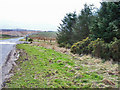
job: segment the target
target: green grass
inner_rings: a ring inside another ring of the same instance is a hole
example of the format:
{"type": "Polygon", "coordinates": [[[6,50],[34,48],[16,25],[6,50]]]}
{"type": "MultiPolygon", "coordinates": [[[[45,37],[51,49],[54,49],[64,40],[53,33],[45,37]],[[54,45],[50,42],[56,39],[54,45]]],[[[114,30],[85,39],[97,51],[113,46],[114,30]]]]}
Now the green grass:
{"type": "MultiPolygon", "coordinates": [[[[88,72],[91,68],[82,65],[83,62],[81,61],[76,63],[76,60],[72,57],[69,55],[63,54],[55,51],[51,49],[47,49],[43,47],[33,46],[32,46],[28,44],[19,44],[18,46],[17,44],[17,49],[21,49],[25,51],[21,53],[20,56],[19,60],[16,62],[18,66],[14,68],[14,72],[15,74],[14,76],[10,78],[9,83],[6,83],[7,87],[10,88],[98,88],[101,83],[103,84],[102,81],[104,77],[102,74],[97,74],[96,71],[92,72],[88,72]],[[77,70],[75,69],[75,66],[77,66],[81,69],[77,70]]],[[[110,86],[109,84],[108,86],[110,86]]]]}
{"type": "Polygon", "coordinates": [[[18,40],[20,41],[26,41],[25,38],[23,39],[18,40]]]}

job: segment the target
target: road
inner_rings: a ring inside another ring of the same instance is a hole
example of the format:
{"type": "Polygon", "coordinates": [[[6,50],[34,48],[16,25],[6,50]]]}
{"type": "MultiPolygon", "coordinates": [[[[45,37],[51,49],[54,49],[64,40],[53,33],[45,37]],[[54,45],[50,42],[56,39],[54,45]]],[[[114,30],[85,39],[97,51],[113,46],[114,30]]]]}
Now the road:
{"type": "Polygon", "coordinates": [[[4,64],[6,60],[7,56],[13,48],[15,44],[16,45],[19,41],[19,40],[25,38],[23,37],[19,37],[21,38],[8,39],[4,40],[0,40],[0,66],[4,64]]]}
{"type": "Polygon", "coordinates": [[[9,71],[12,67],[11,64],[9,64],[6,66],[4,66],[7,59],[7,58],[9,54],[12,50],[13,48],[14,50],[14,46],[19,43],[22,43],[18,40],[25,38],[23,37],[19,37],[21,38],[17,38],[2,40],[0,40],[0,90],[1,90],[2,86],[3,81],[4,83],[5,77],[5,76],[9,71]],[[3,66],[6,68],[2,68],[3,66]]]}

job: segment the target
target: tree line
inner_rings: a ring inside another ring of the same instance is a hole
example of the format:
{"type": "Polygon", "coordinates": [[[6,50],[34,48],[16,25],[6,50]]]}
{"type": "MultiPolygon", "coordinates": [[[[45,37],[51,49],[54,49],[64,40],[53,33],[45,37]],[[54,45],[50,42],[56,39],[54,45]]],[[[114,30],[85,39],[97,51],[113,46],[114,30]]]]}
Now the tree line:
{"type": "Polygon", "coordinates": [[[115,41],[116,40],[120,40],[120,2],[101,2],[101,7],[98,9],[95,8],[94,5],[89,5],[85,4],[83,8],[77,16],[76,12],[65,14],[67,15],[63,18],[62,22],[58,28],[57,39],[57,43],[58,41],[59,46],[64,47],[71,48],[71,46],[75,44],[77,42],[84,40],[88,37],[89,37],[89,40],[92,41],[98,40],[98,38],[106,43],[110,44],[110,43],[115,41]]]}

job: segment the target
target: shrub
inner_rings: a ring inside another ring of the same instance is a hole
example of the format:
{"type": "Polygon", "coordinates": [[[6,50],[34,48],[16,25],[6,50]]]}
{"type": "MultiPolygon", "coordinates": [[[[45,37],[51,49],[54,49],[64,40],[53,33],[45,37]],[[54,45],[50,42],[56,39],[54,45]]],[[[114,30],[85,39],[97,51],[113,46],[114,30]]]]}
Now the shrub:
{"type": "Polygon", "coordinates": [[[113,59],[115,61],[120,61],[120,40],[117,40],[117,39],[113,41],[110,43],[105,43],[102,39],[98,38],[96,40],[92,41],[88,38],[84,39],[83,40],[76,43],[71,47],[71,51],[72,53],[83,54],[90,54],[95,57],[101,58],[107,60],[113,59]]]}
{"type": "Polygon", "coordinates": [[[32,43],[33,39],[29,38],[28,41],[32,43]]]}
{"type": "Polygon", "coordinates": [[[60,42],[59,47],[65,47],[66,44],[65,43],[61,43],[60,42]]]}
{"type": "Polygon", "coordinates": [[[107,60],[111,59],[111,57],[109,56],[111,56],[109,44],[105,43],[104,42],[101,46],[102,48],[101,49],[100,56],[99,57],[104,59],[107,60]]]}
{"type": "Polygon", "coordinates": [[[115,61],[120,61],[120,40],[115,40],[110,43],[110,48],[111,58],[115,61]]]}
{"type": "Polygon", "coordinates": [[[102,49],[102,44],[103,46],[104,41],[103,41],[99,38],[98,37],[95,41],[91,41],[89,45],[88,46],[89,54],[90,52],[93,56],[100,57],[100,53],[102,49]]]}
{"type": "Polygon", "coordinates": [[[72,53],[83,54],[88,54],[89,52],[87,45],[88,46],[90,42],[90,39],[87,37],[88,38],[84,39],[83,40],[76,43],[72,45],[71,50],[72,53]]]}
{"type": "Polygon", "coordinates": [[[110,59],[109,45],[110,44],[105,43],[102,39],[98,38],[95,40],[90,42],[89,46],[88,44],[89,53],[93,55],[92,56],[98,57],[99,58],[110,59]]]}
{"type": "Polygon", "coordinates": [[[68,42],[68,45],[67,43],[65,47],[69,49],[71,48],[71,46],[68,42]]]}

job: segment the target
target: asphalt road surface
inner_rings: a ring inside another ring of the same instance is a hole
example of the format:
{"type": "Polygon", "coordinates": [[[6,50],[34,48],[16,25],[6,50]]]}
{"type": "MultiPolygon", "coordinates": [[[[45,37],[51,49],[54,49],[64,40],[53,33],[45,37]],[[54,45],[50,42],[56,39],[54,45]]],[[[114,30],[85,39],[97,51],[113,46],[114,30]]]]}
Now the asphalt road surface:
{"type": "MultiPolygon", "coordinates": [[[[12,68],[9,66],[5,66],[5,69],[2,68],[2,66],[4,66],[6,61],[9,54],[12,50],[13,48],[14,50],[14,46],[19,43],[22,43],[18,40],[25,38],[23,37],[19,37],[21,38],[17,38],[2,40],[0,40],[0,90],[1,90],[2,86],[3,81],[4,83],[5,78],[5,74],[6,74],[8,73],[4,73],[8,71],[9,73],[9,68],[12,68]]],[[[9,65],[10,65],[10,64],[9,63],[9,65]]]]}
{"type": "Polygon", "coordinates": [[[0,40],[0,66],[1,66],[5,63],[7,56],[13,48],[15,44],[16,45],[18,42],[19,44],[19,40],[25,38],[23,37],[19,37],[21,38],[16,38],[3,40],[0,40]]]}

